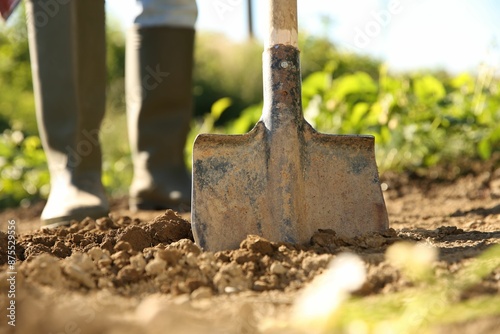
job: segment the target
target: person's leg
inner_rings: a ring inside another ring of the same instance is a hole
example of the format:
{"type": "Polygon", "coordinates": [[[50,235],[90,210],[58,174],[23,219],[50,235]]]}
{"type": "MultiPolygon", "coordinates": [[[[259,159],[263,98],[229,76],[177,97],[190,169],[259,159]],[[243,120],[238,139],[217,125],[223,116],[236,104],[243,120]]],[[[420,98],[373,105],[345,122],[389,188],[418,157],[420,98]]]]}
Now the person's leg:
{"type": "Polygon", "coordinates": [[[194,29],[197,13],[195,0],[141,0],[142,8],[127,36],[126,69],[126,83],[128,128],[134,167],[134,176],[130,191],[130,206],[131,210],[146,209],[163,209],[170,208],[180,210],[189,209],[191,194],[191,180],[184,162],[184,149],[192,112],[192,80],[194,29]]]}
{"type": "Polygon", "coordinates": [[[104,0],[77,0],[63,1],[27,0],[26,5],[28,24],[30,51],[39,131],[47,158],[51,179],[51,189],[48,201],[42,213],[42,224],[51,227],[67,224],[73,219],[80,220],[88,216],[95,218],[108,214],[108,204],[101,180],[101,152],[98,135],[105,108],[105,82],[106,78],[105,55],[105,25],[104,0]]]}

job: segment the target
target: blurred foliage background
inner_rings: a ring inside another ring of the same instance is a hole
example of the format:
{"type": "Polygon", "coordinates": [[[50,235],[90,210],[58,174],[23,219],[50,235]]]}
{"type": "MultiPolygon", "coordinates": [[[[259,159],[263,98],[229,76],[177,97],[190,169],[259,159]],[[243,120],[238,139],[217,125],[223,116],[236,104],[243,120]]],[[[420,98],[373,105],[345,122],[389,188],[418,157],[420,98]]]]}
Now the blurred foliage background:
{"type": "MultiPolygon", "coordinates": [[[[383,63],[376,59],[340,51],[324,36],[313,36],[301,31],[300,43],[303,80],[303,105],[306,118],[315,128],[323,132],[338,134],[370,134],[376,137],[377,161],[382,172],[388,170],[418,172],[437,165],[453,165],[460,161],[488,160],[500,148],[500,79],[495,76],[495,68],[479,65],[476,75],[465,73],[453,75],[440,71],[424,71],[412,73],[391,73],[383,63]]],[[[22,11],[18,11],[11,26],[0,29],[0,208],[29,204],[32,200],[47,197],[49,177],[36,125],[26,29],[22,11]]],[[[186,148],[186,159],[189,164],[192,142],[199,132],[243,133],[249,130],[260,117],[262,105],[262,45],[258,42],[235,43],[219,35],[200,32],[197,37],[194,94],[196,107],[190,136],[186,148]]],[[[115,21],[108,22],[108,81],[107,114],[101,131],[104,153],[104,183],[111,197],[125,195],[131,179],[132,169],[126,130],[124,83],[125,42],[123,33],[115,21]]]]}

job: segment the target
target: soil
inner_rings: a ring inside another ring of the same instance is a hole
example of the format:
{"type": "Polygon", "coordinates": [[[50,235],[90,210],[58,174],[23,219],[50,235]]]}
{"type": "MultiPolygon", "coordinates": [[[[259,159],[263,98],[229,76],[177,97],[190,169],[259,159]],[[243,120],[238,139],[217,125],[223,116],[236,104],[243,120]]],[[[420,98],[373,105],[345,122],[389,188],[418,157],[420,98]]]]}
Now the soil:
{"type": "MultiPolygon", "coordinates": [[[[0,262],[2,270],[0,276],[0,309],[5,310],[9,302],[6,291],[9,287],[6,259],[8,220],[15,220],[17,229],[16,298],[16,333],[279,333],[272,323],[285,323],[289,320],[291,307],[300,291],[315,277],[324,272],[329,263],[341,253],[350,252],[359,255],[366,265],[368,278],[365,284],[354,292],[360,298],[399,291],[408,285],[408,281],[385,259],[385,252],[390,245],[400,241],[418,242],[422,240],[440,250],[436,265],[452,273],[492,245],[500,243],[500,169],[483,170],[451,180],[438,180],[430,174],[423,178],[414,175],[388,174],[383,176],[383,186],[391,227],[388,231],[349,239],[338,237],[332,230],[320,230],[313,235],[308,245],[298,245],[271,242],[258,236],[248,236],[237,250],[212,253],[203,251],[193,242],[188,214],[171,211],[130,213],[125,207],[126,199],[115,200],[111,216],[95,220],[88,218],[69,227],[50,230],[38,230],[42,202],[26,208],[9,209],[0,213],[0,262]]],[[[473,322],[458,323],[438,329],[439,333],[493,333],[500,328],[500,318],[485,317],[473,322]]],[[[500,294],[500,268],[476,286],[473,296],[500,294]]],[[[14,332],[2,316],[0,332],[14,332]]]]}

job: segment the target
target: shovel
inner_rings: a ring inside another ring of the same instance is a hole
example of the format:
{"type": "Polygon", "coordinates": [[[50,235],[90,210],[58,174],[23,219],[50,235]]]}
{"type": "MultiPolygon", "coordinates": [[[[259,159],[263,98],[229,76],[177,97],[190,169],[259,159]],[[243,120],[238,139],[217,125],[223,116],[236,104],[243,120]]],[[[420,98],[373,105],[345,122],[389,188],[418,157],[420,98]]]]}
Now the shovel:
{"type": "Polygon", "coordinates": [[[270,12],[270,27],[263,55],[264,89],[264,105],[261,119],[249,133],[242,135],[224,135],[202,134],[196,138],[193,150],[192,227],[195,240],[198,245],[208,251],[235,249],[250,234],[255,234],[276,242],[306,243],[318,229],[333,229],[339,236],[350,237],[388,229],[388,219],[374,154],[374,137],[361,135],[330,135],[318,133],[305,120],[302,112],[300,64],[297,43],[297,0],[269,0],[270,12]]]}

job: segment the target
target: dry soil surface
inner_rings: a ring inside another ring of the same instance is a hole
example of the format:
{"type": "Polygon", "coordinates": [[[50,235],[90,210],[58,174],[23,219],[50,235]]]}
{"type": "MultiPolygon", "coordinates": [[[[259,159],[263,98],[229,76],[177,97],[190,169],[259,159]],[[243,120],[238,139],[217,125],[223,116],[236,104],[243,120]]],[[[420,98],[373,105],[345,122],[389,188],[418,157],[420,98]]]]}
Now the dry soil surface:
{"type": "MultiPolygon", "coordinates": [[[[500,169],[468,175],[453,181],[439,182],[428,178],[416,180],[403,175],[385,175],[383,186],[391,227],[388,231],[351,239],[341,238],[329,230],[317,231],[307,245],[275,243],[256,236],[249,236],[237,250],[212,253],[200,250],[193,242],[187,213],[180,214],[173,211],[130,213],[124,208],[123,201],[117,201],[110,216],[96,220],[88,219],[73,223],[70,227],[39,231],[38,217],[43,204],[0,212],[0,261],[1,313],[0,332],[37,333],[265,333],[286,332],[273,327],[274,322],[286,323],[289,319],[291,306],[303,287],[326,268],[330,261],[343,252],[358,253],[367,268],[368,280],[355,294],[361,297],[398,291],[408,283],[398,270],[389,264],[385,257],[386,248],[399,241],[425,242],[439,248],[438,265],[452,272],[491,246],[500,242],[500,169]],[[18,232],[16,253],[18,261],[13,268],[8,268],[6,252],[8,244],[7,228],[9,220],[14,221],[18,232]],[[6,310],[12,298],[8,298],[10,269],[15,269],[16,328],[7,325],[6,310]]],[[[500,318],[488,318],[471,323],[457,324],[441,330],[450,333],[495,333],[500,327],[500,318]]],[[[473,295],[500,293],[500,268],[476,287],[473,295]]]]}

